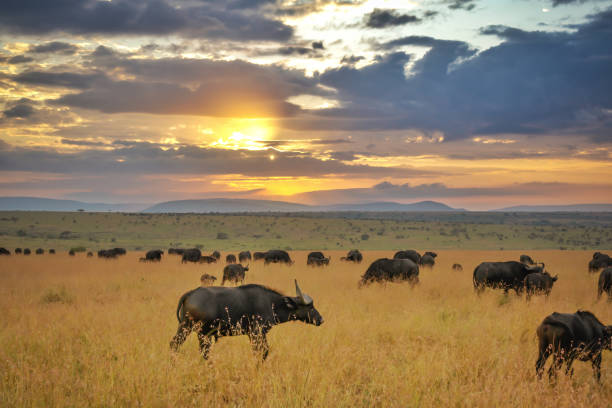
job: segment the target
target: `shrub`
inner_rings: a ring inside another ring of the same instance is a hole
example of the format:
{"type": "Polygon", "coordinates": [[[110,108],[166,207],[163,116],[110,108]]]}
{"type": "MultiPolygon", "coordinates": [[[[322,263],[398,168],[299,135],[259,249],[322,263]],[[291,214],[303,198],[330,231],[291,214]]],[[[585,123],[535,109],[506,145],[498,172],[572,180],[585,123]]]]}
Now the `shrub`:
{"type": "Polygon", "coordinates": [[[367,234],[362,234],[361,236],[361,240],[365,241],[369,239],[369,235],[367,234]]]}
{"type": "Polygon", "coordinates": [[[216,239],[223,240],[227,239],[229,238],[227,233],[222,232],[218,232],[217,235],[216,239]]]}

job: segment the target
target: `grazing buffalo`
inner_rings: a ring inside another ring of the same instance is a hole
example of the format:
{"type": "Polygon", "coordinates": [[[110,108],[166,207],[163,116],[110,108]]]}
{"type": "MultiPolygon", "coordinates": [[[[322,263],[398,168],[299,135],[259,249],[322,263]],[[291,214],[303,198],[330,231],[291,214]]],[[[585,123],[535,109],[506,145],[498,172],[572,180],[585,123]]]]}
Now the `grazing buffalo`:
{"type": "Polygon", "coordinates": [[[231,264],[235,264],[236,262],[236,256],[232,254],[228,254],[227,256],[226,254],[226,263],[231,264]]]}
{"type": "Polygon", "coordinates": [[[191,248],[193,249],[187,249],[183,251],[181,262],[184,263],[191,262],[195,263],[198,262],[201,257],[201,252],[200,250],[196,248],[191,248]]]}
{"type": "Polygon", "coordinates": [[[29,248],[25,248],[23,251],[24,256],[25,255],[29,255],[31,254],[31,250],[29,248]]]}
{"type": "Polygon", "coordinates": [[[612,265],[612,259],[609,255],[600,253],[601,252],[595,252],[592,259],[588,265],[589,272],[594,273],[598,272],[602,269],[612,265]]]}
{"type": "Polygon", "coordinates": [[[0,255],[9,255],[11,254],[10,251],[3,247],[0,247],[0,255]]]}
{"type": "Polygon", "coordinates": [[[347,256],[345,257],[339,258],[343,261],[353,262],[357,263],[361,263],[363,259],[363,257],[359,250],[355,249],[354,250],[350,250],[347,254],[347,256]]]}
{"type": "Polygon", "coordinates": [[[529,300],[533,294],[543,294],[549,296],[550,293],[554,284],[557,280],[558,276],[551,277],[547,272],[538,273],[531,273],[526,276],[524,280],[524,285],[526,292],[526,299],[529,300]]]}
{"type": "Polygon", "coordinates": [[[419,268],[418,265],[409,259],[394,259],[382,258],[373,262],[361,278],[360,285],[361,286],[374,282],[393,281],[408,281],[413,284],[418,283],[419,268]]]}
{"type": "Polygon", "coordinates": [[[299,321],[320,326],[323,322],[323,318],[315,308],[312,299],[301,291],[296,281],[296,297],[290,297],[260,285],[250,284],[232,288],[217,287],[199,288],[185,293],[179,300],[177,309],[178,329],[170,344],[171,350],[177,350],[193,330],[197,331],[200,344],[200,351],[204,359],[208,359],[208,355],[212,342],[223,336],[248,335],[254,350],[265,360],[269,351],[266,335],[273,326],[290,321],[299,321]]]}
{"type": "Polygon", "coordinates": [[[238,258],[238,259],[240,263],[252,260],[252,257],[250,251],[243,251],[239,253],[238,258]]]}
{"type": "Polygon", "coordinates": [[[221,255],[219,251],[215,250],[214,252],[213,250],[212,256],[218,260],[220,259],[221,255]]]}
{"type": "Polygon", "coordinates": [[[612,301],[612,267],[606,267],[600,274],[598,284],[598,298],[599,300],[604,292],[608,295],[608,300],[612,301]]]}
{"type": "Polygon", "coordinates": [[[93,257],[94,255],[92,251],[88,251],[87,253],[87,257],[93,257]]]}
{"type": "Polygon", "coordinates": [[[421,260],[421,256],[416,250],[408,249],[410,250],[405,250],[399,251],[395,253],[393,258],[396,259],[408,259],[412,260],[415,264],[420,264],[421,260]]]}
{"type": "Polygon", "coordinates": [[[266,252],[254,252],[253,255],[253,260],[264,260],[266,255],[266,252]]]}
{"type": "Polygon", "coordinates": [[[177,255],[183,255],[185,251],[185,249],[181,248],[169,248],[167,252],[170,256],[170,254],[177,255]]]}
{"type": "Polygon", "coordinates": [[[56,253],[55,249],[49,249],[49,254],[56,254],[56,253]]]}
{"type": "Polygon", "coordinates": [[[283,263],[291,265],[293,262],[287,252],[283,250],[268,250],[264,259],[264,264],[275,263],[283,263]]]}
{"type": "Polygon", "coordinates": [[[539,272],[543,272],[545,266],[529,266],[516,261],[509,261],[505,262],[484,262],[480,264],[474,269],[473,280],[474,287],[479,294],[487,287],[496,288],[501,288],[507,293],[509,289],[514,289],[518,296],[524,286],[524,281],[526,276],[531,273],[539,272]]]}
{"type": "Polygon", "coordinates": [[[145,262],[160,262],[162,258],[163,252],[163,250],[155,249],[156,250],[151,250],[146,253],[144,258],[140,258],[140,261],[145,262]]]}
{"type": "Polygon", "coordinates": [[[330,256],[326,258],[322,252],[316,251],[318,252],[312,252],[308,254],[307,261],[307,265],[312,266],[318,266],[329,265],[330,260],[330,256]]]}
{"type": "Polygon", "coordinates": [[[76,251],[75,253],[74,249],[70,249],[68,253],[70,257],[71,256],[75,256],[76,255],[76,251]]]}
{"type": "Polygon", "coordinates": [[[463,268],[461,264],[455,263],[452,266],[452,270],[455,271],[463,271],[463,268]]]}
{"type": "Polygon", "coordinates": [[[250,268],[240,265],[242,264],[230,264],[224,267],[223,273],[222,284],[223,286],[226,281],[237,283],[243,283],[245,278],[245,273],[250,268]]]}
{"type": "Polygon", "coordinates": [[[212,256],[201,256],[198,262],[201,263],[208,263],[206,264],[216,263],[218,259],[212,256]]]}
{"type": "Polygon", "coordinates": [[[22,249],[20,248],[16,248],[14,252],[16,254],[22,254],[22,249]]]}
{"type": "Polygon", "coordinates": [[[37,255],[41,255],[44,254],[44,249],[40,248],[38,248],[35,250],[35,254],[37,255]]]}
{"type": "Polygon", "coordinates": [[[535,263],[532,258],[528,255],[523,254],[522,256],[521,254],[519,259],[521,263],[523,263],[527,265],[534,265],[535,263]]]}
{"type": "Polygon", "coordinates": [[[422,266],[429,267],[433,267],[435,263],[435,259],[437,256],[437,254],[433,252],[429,251],[427,251],[421,256],[420,265],[422,266]]]}
{"type": "Polygon", "coordinates": [[[209,286],[213,284],[217,279],[215,276],[205,273],[206,274],[201,275],[200,280],[202,288],[203,287],[209,286]]]}
{"type": "Polygon", "coordinates": [[[572,374],[571,366],[576,357],[582,361],[591,361],[595,377],[599,381],[601,375],[600,368],[603,350],[612,350],[612,326],[607,326],[601,323],[590,311],[578,311],[573,314],[554,313],[546,317],[537,329],[539,348],[539,357],[536,363],[536,374],[541,377],[547,358],[552,354],[553,360],[549,369],[549,378],[556,376],[556,371],[562,367],[563,363],[567,363],[566,374],[572,374]]]}

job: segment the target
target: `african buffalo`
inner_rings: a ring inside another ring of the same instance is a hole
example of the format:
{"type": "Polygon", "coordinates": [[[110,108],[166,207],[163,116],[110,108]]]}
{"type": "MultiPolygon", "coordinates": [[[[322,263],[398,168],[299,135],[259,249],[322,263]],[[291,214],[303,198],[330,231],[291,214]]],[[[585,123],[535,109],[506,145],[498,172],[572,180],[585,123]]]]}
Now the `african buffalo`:
{"type": "Polygon", "coordinates": [[[228,254],[227,256],[226,254],[226,263],[231,264],[235,264],[236,262],[236,256],[232,254],[228,254]]]}
{"type": "Polygon", "coordinates": [[[519,259],[521,263],[523,263],[527,265],[534,265],[535,263],[532,258],[528,255],[523,254],[522,256],[521,254],[519,259]]]}
{"type": "Polygon", "coordinates": [[[88,251],[86,256],[89,257],[93,257],[94,255],[92,251],[88,251]]]}
{"type": "Polygon", "coordinates": [[[29,248],[25,248],[23,251],[23,255],[29,255],[31,254],[31,250],[29,248]]]}
{"type": "Polygon", "coordinates": [[[363,257],[359,250],[355,249],[349,251],[346,257],[339,258],[343,261],[359,263],[361,263],[363,259],[363,257]]]}
{"type": "Polygon", "coordinates": [[[71,256],[75,256],[76,254],[76,252],[72,249],[70,249],[68,253],[70,257],[71,256]]]}
{"type": "Polygon", "coordinates": [[[461,264],[456,263],[452,265],[452,270],[457,271],[463,271],[463,268],[461,264]]]}
{"type": "Polygon", "coordinates": [[[539,349],[539,357],[536,363],[536,374],[541,377],[547,358],[552,354],[554,359],[549,369],[549,378],[556,376],[556,371],[562,367],[563,363],[567,363],[565,374],[572,374],[571,366],[576,357],[582,361],[591,361],[595,377],[599,381],[601,375],[600,368],[603,350],[612,350],[612,326],[607,326],[601,323],[591,312],[580,310],[573,314],[554,313],[546,317],[537,329],[539,349]]]}
{"type": "Polygon", "coordinates": [[[526,291],[526,299],[529,300],[533,294],[543,294],[549,296],[550,293],[554,284],[557,280],[558,276],[553,277],[546,272],[538,273],[531,273],[526,276],[524,280],[524,287],[526,291]]]}
{"type": "Polygon", "coordinates": [[[203,287],[209,286],[214,283],[217,279],[215,276],[208,274],[204,273],[206,274],[202,274],[200,278],[202,288],[203,287]]]}
{"type": "Polygon", "coordinates": [[[421,255],[415,250],[409,249],[410,250],[405,250],[399,251],[395,253],[393,258],[396,259],[408,259],[412,260],[415,264],[420,264],[421,259],[421,255]]]}
{"type": "Polygon", "coordinates": [[[212,256],[201,256],[198,262],[201,263],[208,263],[206,264],[216,263],[218,259],[212,256]]]}
{"type": "Polygon", "coordinates": [[[219,251],[215,250],[214,252],[213,250],[212,256],[218,260],[220,259],[221,255],[219,251]]]}
{"type": "Polygon", "coordinates": [[[409,259],[394,259],[382,258],[373,262],[361,278],[359,286],[362,286],[373,282],[394,281],[408,281],[413,284],[418,283],[419,268],[418,265],[409,259]]]}
{"type": "Polygon", "coordinates": [[[180,255],[182,256],[185,251],[185,249],[181,248],[169,248],[167,252],[169,255],[172,254],[176,255],[180,255]]]}
{"type": "Polygon", "coordinates": [[[245,267],[240,264],[230,264],[224,267],[223,273],[222,284],[223,286],[226,281],[237,283],[243,283],[245,278],[245,271],[248,271],[248,266],[245,267]]]}
{"type": "Polygon", "coordinates": [[[253,260],[261,260],[265,259],[266,253],[267,252],[254,252],[253,255],[253,260]]]}
{"type": "Polygon", "coordinates": [[[601,271],[598,282],[598,299],[600,299],[604,291],[608,296],[608,300],[612,301],[612,267],[608,267],[601,271]]]}
{"type": "Polygon", "coordinates": [[[265,360],[269,351],[266,335],[274,325],[296,320],[319,326],[323,323],[323,318],[315,308],[312,299],[301,291],[296,281],[296,297],[285,296],[276,291],[260,285],[250,284],[232,288],[216,287],[198,288],[184,294],[179,300],[177,309],[178,329],[170,344],[171,350],[177,350],[193,330],[197,331],[200,344],[200,351],[204,359],[208,359],[208,355],[212,342],[223,336],[248,335],[254,350],[265,360]]]}
{"type": "Polygon", "coordinates": [[[44,249],[40,248],[37,248],[35,252],[35,254],[39,255],[44,254],[44,249]]]}
{"type": "Polygon", "coordinates": [[[420,263],[421,266],[432,267],[433,267],[435,263],[435,259],[437,256],[437,254],[433,252],[429,251],[427,251],[421,256],[420,263]]]}
{"type": "Polygon", "coordinates": [[[509,289],[514,289],[518,296],[524,286],[524,281],[526,276],[531,273],[538,272],[543,272],[545,266],[529,266],[517,261],[508,261],[506,262],[483,262],[476,267],[473,274],[473,283],[477,293],[481,293],[486,287],[497,288],[502,288],[506,294],[509,289]]]}
{"type": "Polygon", "coordinates": [[[112,258],[116,258],[117,256],[124,255],[126,254],[126,250],[123,248],[114,248],[110,249],[103,249],[98,251],[97,255],[101,258],[105,258],[109,259],[112,258]]]}
{"type": "Polygon", "coordinates": [[[266,252],[264,260],[264,264],[275,263],[283,263],[291,265],[293,262],[287,252],[283,250],[270,250],[266,252]]]}
{"type": "Polygon", "coordinates": [[[609,255],[600,253],[601,252],[595,252],[592,259],[588,265],[589,272],[595,273],[602,269],[612,265],[612,259],[609,255]]]}
{"type": "Polygon", "coordinates": [[[197,263],[201,257],[201,252],[200,250],[196,248],[191,248],[193,249],[187,249],[183,251],[181,262],[183,263],[192,262],[197,263]]]}
{"type": "Polygon", "coordinates": [[[146,253],[144,258],[140,258],[140,261],[145,262],[160,262],[162,258],[163,252],[163,250],[155,249],[156,250],[151,250],[146,253]]]}
{"type": "Polygon", "coordinates": [[[329,265],[330,257],[326,258],[322,252],[317,251],[315,252],[310,252],[307,257],[307,265],[314,266],[318,266],[329,265]]]}
{"type": "Polygon", "coordinates": [[[48,253],[51,254],[56,254],[56,253],[55,249],[49,249],[48,253]]]}
{"type": "Polygon", "coordinates": [[[22,253],[22,249],[20,248],[16,248],[14,252],[16,254],[20,254],[22,253]]]}
{"type": "Polygon", "coordinates": [[[250,261],[252,258],[250,251],[243,251],[239,253],[238,258],[238,259],[240,263],[248,261],[250,261]]]}
{"type": "Polygon", "coordinates": [[[10,251],[3,247],[0,247],[0,255],[9,255],[11,254],[10,251]]]}

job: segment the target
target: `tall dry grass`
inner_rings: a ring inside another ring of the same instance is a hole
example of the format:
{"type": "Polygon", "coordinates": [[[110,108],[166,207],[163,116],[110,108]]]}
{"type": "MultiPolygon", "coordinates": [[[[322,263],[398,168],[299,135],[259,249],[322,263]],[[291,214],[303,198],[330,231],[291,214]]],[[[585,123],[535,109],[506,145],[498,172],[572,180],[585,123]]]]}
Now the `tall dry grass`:
{"type": "Polygon", "coordinates": [[[361,265],[339,263],[340,252],[332,252],[332,266],[316,269],[305,266],[305,253],[294,252],[295,266],[266,266],[252,262],[246,282],[265,284],[293,295],[293,277],[297,278],[326,320],[320,328],[295,322],[274,327],[269,336],[271,354],[263,365],[252,353],[246,337],[224,338],[213,347],[208,363],[199,358],[197,340],[193,334],[176,355],[167,346],[177,327],[175,312],[179,295],[199,284],[199,276],[205,272],[221,276],[222,265],[181,265],[178,257],[166,256],[161,264],[137,263],[140,254],[132,253],[115,261],[60,255],[1,257],[0,268],[0,406],[272,406],[328,406],[512,406],[599,407],[612,406],[612,352],[604,352],[601,386],[593,380],[590,364],[576,362],[574,378],[560,377],[556,386],[535,379],[534,366],[537,355],[535,328],[551,311],[573,312],[580,308],[593,311],[604,323],[612,324],[612,304],[596,300],[596,276],[587,274],[586,265],[592,252],[540,251],[530,253],[560,277],[549,299],[535,298],[528,304],[523,298],[491,291],[478,298],[472,289],[472,271],[479,261],[517,259],[519,252],[440,251],[436,267],[421,272],[421,283],[412,290],[408,284],[373,285],[359,290],[356,283],[371,261],[391,252],[367,252],[361,265]],[[463,273],[450,270],[454,262],[463,264],[463,273]]]}

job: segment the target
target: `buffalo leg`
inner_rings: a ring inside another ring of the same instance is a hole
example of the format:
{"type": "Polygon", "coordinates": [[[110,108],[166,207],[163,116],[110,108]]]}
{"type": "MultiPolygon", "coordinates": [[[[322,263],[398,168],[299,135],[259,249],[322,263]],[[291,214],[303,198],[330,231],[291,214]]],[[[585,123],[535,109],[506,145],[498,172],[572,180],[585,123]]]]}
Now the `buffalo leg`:
{"type": "Polygon", "coordinates": [[[269,351],[269,345],[267,341],[266,332],[261,333],[261,332],[249,336],[252,347],[254,352],[260,355],[263,362],[267,358],[269,351]]]}
{"type": "Polygon", "coordinates": [[[204,360],[208,359],[209,352],[213,342],[212,337],[202,332],[198,332],[198,337],[200,348],[200,352],[204,360]]]}
{"type": "Polygon", "coordinates": [[[540,377],[541,379],[544,367],[544,366],[550,354],[550,348],[545,346],[546,347],[540,347],[539,356],[538,360],[536,362],[536,373],[539,379],[540,377]]]}
{"type": "Polygon", "coordinates": [[[553,361],[549,369],[549,379],[551,380],[556,379],[557,375],[557,371],[561,368],[565,360],[563,354],[561,353],[555,353],[553,356],[553,361]]]}
{"type": "Polygon", "coordinates": [[[594,371],[594,375],[597,381],[599,382],[601,377],[600,366],[601,366],[602,356],[600,352],[593,360],[592,362],[592,366],[594,371]]]}
{"type": "Polygon", "coordinates": [[[572,365],[576,357],[576,355],[575,353],[571,353],[566,360],[566,367],[565,374],[568,375],[573,376],[573,372],[572,365]]]}
{"type": "Polygon", "coordinates": [[[192,327],[191,323],[187,320],[181,322],[178,327],[177,332],[170,342],[170,348],[174,351],[178,351],[179,347],[183,344],[188,336],[192,332],[192,327]]]}

